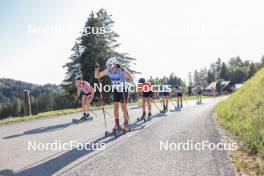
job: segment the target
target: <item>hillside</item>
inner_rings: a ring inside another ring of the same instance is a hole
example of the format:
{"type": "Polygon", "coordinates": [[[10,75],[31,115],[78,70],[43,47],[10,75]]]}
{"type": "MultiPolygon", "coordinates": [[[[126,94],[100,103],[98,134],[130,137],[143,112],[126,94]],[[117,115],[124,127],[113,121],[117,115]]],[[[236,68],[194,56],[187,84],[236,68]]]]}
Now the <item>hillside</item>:
{"type": "Polygon", "coordinates": [[[248,155],[253,156],[260,156],[262,159],[259,165],[261,172],[264,173],[263,169],[264,163],[263,164],[264,150],[264,69],[261,69],[255,76],[249,80],[238,90],[234,93],[226,100],[219,104],[216,109],[217,116],[220,123],[224,128],[232,132],[241,141],[243,145],[243,149],[248,155]]]}
{"type": "Polygon", "coordinates": [[[24,111],[23,94],[23,90],[29,90],[31,99],[32,109],[32,113],[35,114],[46,111],[67,108],[74,106],[68,101],[66,96],[65,98],[65,93],[59,86],[52,84],[40,85],[9,79],[2,78],[0,81],[0,119],[6,118],[12,116],[23,116],[24,111]]]}

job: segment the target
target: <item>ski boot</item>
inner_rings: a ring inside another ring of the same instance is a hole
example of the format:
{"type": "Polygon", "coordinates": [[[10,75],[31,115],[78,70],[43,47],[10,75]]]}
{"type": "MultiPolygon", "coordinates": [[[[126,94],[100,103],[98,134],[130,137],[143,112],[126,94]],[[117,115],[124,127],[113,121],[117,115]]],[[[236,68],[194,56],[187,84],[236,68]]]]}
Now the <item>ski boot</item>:
{"type": "Polygon", "coordinates": [[[115,136],[116,137],[117,137],[120,130],[119,119],[115,119],[115,126],[113,128],[113,132],[115,136]]]}
{"type": "Polygon", "coordinates": [[[167,106],[163,105],[163,110],[160,110],[160,113],[165,113],[166,107],[167,106]]]}
{"type": "Polygon", "coordinates": [[[146,119],[146,113],[144,111],[142,115],[140,118],[137,118],[137,122],[141,122],[139,121],[144,120],[145,123],[146,119]]]}
{"type": "Polygon", "coordinates": [[[152,113],[150,111],[148,114],[147,120],[150,121],[152,118],[152,113]]]}
{"type": "Polygon", "coordinates": [[[123,132],[126,133],[130,130],[128,125],[128,121],[125,121],[124,123],[124,127],[122,129],[123,132]]]}

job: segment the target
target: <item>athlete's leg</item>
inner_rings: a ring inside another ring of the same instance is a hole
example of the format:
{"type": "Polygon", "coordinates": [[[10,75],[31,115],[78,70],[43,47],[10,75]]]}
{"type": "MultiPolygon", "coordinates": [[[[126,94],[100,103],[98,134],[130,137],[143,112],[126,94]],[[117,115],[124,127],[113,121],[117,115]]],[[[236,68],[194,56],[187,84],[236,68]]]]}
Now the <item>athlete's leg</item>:
{"type": "Polygon", "coordinates": [[[168,108],[169,96],[166,96],[166,108],[168,108]]]}
{"type": "Polygon", "coordinates": [[[87,109],[86,106],[86,96],[83,95],[82,98],[82,107],[83,113],[85,113],[87,109]]]}
{"type": "Polygon", "coordinates": [[[152,110],[151,104],[152,98],[148,97],[147,99],[148,111],[150,114],[152,110]]]}
{"type": "Polygon", "coordinates": [[[128,116],[127,103],[121,103],[121,107],[123,112],[124,120],[124,126],[123,130],[127,132],[128,130],[128,116]]]}
{"type": "Polygon", "coordinates": [[[119,119],[119,103],[118,102],[114,102],[114,115],[115,119],[119,119]]]}
{"type": "Polygon", "coordinates": [[[147,98],[143,97],[142,104],[143,113],[147,112],[146,111],[146,106],[145,108],[146,103],[146,99],[147,98]]]}
{"type": "Polygon", "coordinates": [[[177,98],[177,107],[179,107],[179,97],[178,94],[176,100],[177,98]]]}
{"type": "Polygon", "coordinates": [[[183,107],[183,96],[180,96],[180,106],[183,107]]]}
{"type": "Polygon", "coordinates": [[[119,127],[119,103],[118,102],[114,102],[114,113],[115,121],[115,125],[113,129],[113,130],[117,130],[119,127]]]}

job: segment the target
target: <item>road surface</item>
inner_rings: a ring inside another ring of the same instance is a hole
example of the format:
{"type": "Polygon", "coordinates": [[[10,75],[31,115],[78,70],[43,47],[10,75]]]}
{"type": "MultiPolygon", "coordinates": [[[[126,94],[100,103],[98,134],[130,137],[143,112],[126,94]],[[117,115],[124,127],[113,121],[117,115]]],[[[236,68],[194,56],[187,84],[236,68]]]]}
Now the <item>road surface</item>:
{"type": "MultiPolygon", "coordinates": [[[[0,175],[39,176],[61,175],[70,176],[76,175],[80,176],[93,175],[148,175],[152,176],[156,175],[195,176],[234,176],[233,171],[225,151],[221,150],[210,150],[206,148],[202,150],[184,149],[179,147],[175,149],[175,146],[180,143],[199,143],[206,141],[216,144],[221,142],[219,134],[212,116],[213,109],[222,98],[206,99],[202,104],[198,105],[193,101],[188,101],[182,111],[175,111],[171,105],[169,111],[166,115],[160,114],[158,110],[153,106],[154,119],[146,123],[141,122],[137,123],[135,119],[141,115],[141,109],[136,106],[129,107],[129,113],[133,130],[129,133],[116,138],[112,136],[104,138],[104,125],[103,116],[101,111],[97,111],[94,121],[86,122],[76,125],[71,124],[72,118],[81,116],[78,114],[72,114],[61,117],[47,118],[0,126],[0,175]],[[57,142],[61,144],[70,143],[71,141],[90,144],[89,148],[79,150],[75,148],[65,151],[49,147],[46,151],[42,148],[44,144],[57,142]],[[34,142],[40,146],[37,150],[33,150],[32,146],[34,142]]],[[[113,118],[107,115],[107,123],[109,130],[113,127],[113,118]]],[[[112,108],[107,112],[112,113],[112,108]]]]}

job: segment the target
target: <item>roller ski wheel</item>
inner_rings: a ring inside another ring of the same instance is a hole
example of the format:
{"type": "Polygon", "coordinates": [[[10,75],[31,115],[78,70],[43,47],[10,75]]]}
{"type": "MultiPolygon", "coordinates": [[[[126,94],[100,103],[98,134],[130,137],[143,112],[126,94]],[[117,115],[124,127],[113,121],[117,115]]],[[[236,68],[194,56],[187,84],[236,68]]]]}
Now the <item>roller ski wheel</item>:
{"type": "Polygon", "coordinates": [[[72,123],[76,124],[87,121],[93,121],[93,117],[89,116],[84,116],[86,117],[83,117],[79,119],[74,119],[76,118],[72,119],[72,123]]]}
{"type": "Polygon", "coordinates": [[[72,119],[72,123],[76,124],[80,121],[78,119],[72,119]]]}
{"type": "Polygon", "coordinates": [[[114,130],[113,133],[115,137],[118,137],[119,135],[119,131],[118,130],[114,130]]]}

